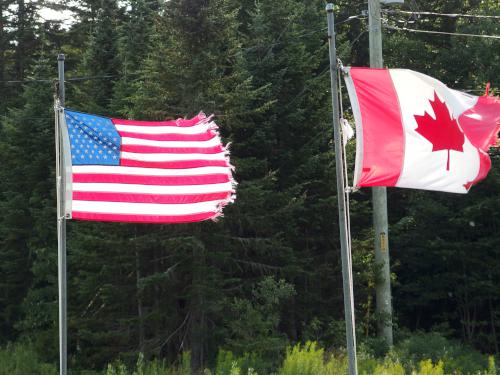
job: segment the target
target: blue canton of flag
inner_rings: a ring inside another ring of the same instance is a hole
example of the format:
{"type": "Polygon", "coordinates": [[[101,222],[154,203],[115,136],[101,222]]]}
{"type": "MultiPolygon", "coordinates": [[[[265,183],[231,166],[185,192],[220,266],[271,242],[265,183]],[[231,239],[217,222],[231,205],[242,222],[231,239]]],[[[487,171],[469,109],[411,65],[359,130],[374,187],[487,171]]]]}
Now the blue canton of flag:
{"type": "Polygon", "coordinates": [[[72,165],[120,165],[120,151],[121,139],[112,121],[108,118],[71,111],[65,109],[66,123],[70,140],[72,165]]]}

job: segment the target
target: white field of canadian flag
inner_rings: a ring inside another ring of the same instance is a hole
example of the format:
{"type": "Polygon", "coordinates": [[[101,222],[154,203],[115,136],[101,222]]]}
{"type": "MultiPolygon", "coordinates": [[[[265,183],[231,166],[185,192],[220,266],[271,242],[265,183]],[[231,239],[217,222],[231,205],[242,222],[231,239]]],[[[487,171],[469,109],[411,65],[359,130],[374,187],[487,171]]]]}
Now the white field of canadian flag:
{"type": "Polygon", "coordinates": [[[461,193],[467,193],[471,186],[486,177],[491,165],[487,150],[498,143],[497,135],[500,128],[500,99],[490,96],[475,96],[451,89],[436,79],[414,71],[403,69],[346,68],[344,73],[356,124],[356,157],[354,183],[355,187],[389,186],[461,193]]]}

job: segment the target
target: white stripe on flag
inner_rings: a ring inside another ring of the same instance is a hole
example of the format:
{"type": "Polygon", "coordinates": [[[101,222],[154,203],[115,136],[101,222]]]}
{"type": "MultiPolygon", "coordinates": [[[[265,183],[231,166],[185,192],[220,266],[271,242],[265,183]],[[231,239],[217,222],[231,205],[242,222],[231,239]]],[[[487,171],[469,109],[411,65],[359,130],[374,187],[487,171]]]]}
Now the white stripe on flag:
{"type": "Polygon", "coordinates": [[[122,145],[142,145],[159,147],[182,148],[197,148],[212,147],[221,145],[221,141],[220,137],[216,136],[211,139],[206,141],[163,141],[147,140],[138,138],[126,137],[121,137],[122,145]]]}
{"type": "Polygon", "coordinates": [[[220,167],[214,166],[193,168],[179,169],[142,168],[137,167],[115,166],[91,165],[76,165],[71,168],[74,174],[116,174],[149,176],[193,176],[215,174],[231,174],[230,170],[226,167],[220,167]]]}
{"type": "Polygon", "coordinates": [[[189,127],[160,126],[145,126],[125,125],[115,124],[116,129],[119,131],[136,133],[147,134],[201,134],[206,132],[214,127],[214,123],[207,123],[189,127]]]}
{"type": "Polygon", "coordinates": [[[73,203],[73,211],[84,212],[118,214],[145,215],[186,215],[216,211],[218,207],[223,201],[214,201],[185,204],[166,204],[144,203],[105,202],[97,201],[81,201],[75,200],[73,203]]]}
{"type": "Polygon", "coordinates": [[[171,161],[202,160],[226,160],[226,153],[224,152],[213,154],[182,154],[160,153],[154,153],[150,154],[144,153],[139,153],[121,152],[121,158],[124,159],[142,161],[152,161],[154,162],[171,161]]]}
{"type": "Polygon", "coordinates": [[[199,185],[189,185],[171,186],[151,185],[131,184],[109,183],[73,183],[73,191],[88,192],[105,192],[128,193],[153,194],[176,194],[180,195],[209,193],[220,192],[230,192],[234,190],[233,186],[231,182],[226,183],[199,185]]]}

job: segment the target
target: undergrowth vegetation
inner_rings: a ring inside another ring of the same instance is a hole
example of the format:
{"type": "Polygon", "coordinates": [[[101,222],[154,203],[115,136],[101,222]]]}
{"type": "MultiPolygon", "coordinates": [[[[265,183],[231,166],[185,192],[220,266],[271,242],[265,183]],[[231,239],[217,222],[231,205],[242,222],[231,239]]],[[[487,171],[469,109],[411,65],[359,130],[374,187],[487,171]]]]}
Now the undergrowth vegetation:
{"type": "MultiPolygon", "coordinates": [[[[431,333],[415,334],[400,342],[383,356],[373,354],[377,349],[365,344],[360,345],[358,356],[359,374],[372,375],[497,375],[495,357],[485,355],[458,343],[448,340],[439,334],[431,333]]],[[[347,356],[343,350],[326,350],[314,342],[309,341],[304,344],[297,344],[286,349],[279,366],[272,368],[261,358],[253,354],[237,355],[230,351],[220,349],[213,365],[203,371],[200,375],[341,375],[347,374],[347,356]]],[[[69,374],[76,375],[191,375],[189,352],[184,352],[174,364],[158,359],[146,360],[140,352],[135,363],[126,363],[119,359],[111,363],[101,372],[73,369],[69,374]]],[[[57,368],[55,364],[42,363],[30,345],[15,344],[7,346],[0,351],[0,375],[57,375],[57,368]]]]}

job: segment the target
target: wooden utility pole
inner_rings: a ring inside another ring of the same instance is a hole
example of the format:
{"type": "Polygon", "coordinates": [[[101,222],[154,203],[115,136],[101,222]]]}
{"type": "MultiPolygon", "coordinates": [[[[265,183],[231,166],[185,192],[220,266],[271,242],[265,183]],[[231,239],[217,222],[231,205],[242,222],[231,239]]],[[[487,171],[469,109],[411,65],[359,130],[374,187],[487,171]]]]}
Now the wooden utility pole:
{"type": "MultiPolygon", "coordinates": [[[[390,279],[390,268],[388,226],[387,201],[386,187],[372,187],[373,220],[375,240],[375,261],[379,271],[376,278],[376,313],[378,320],[377,324],[379,337],[383,337],[389,346],[393,346],[392,315],[392,303],[390,279]]],[[[380,0],[368,0],[369,30],[370,67],[375,68],[383,68],[382,45],[381,16],[380,0]]]]}

